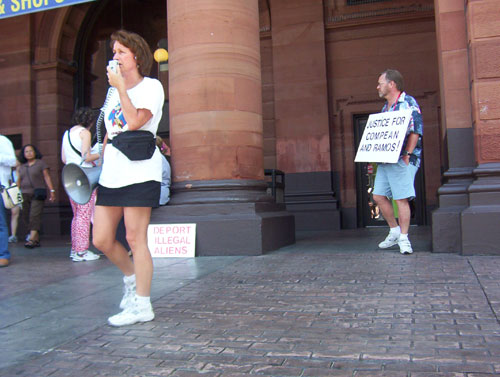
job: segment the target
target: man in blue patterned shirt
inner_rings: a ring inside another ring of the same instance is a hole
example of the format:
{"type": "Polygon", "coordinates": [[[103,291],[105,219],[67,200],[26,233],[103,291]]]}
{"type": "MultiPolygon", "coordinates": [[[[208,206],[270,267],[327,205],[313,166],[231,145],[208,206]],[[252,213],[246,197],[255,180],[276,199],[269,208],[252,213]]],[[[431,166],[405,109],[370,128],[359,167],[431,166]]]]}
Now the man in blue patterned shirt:
{"type": "Polygon", "coordinates": [[[401,254],[409,254],[413,252],[408,236],[411,213],[409,201],[415,198],[414,179],[420,163],[422,148],[423,123],[420,108],[415,99],[403,91],[403,77],[398,71],[389,69],[381,74],[378,80],[377,90],[380,97],[386,99],[382,112],[412,109],[412,116],[407,131],[398,163],[382,163],[378,164],[373,193],[374,198],[390,228],[389,233],[385,240],[380,243],[379,247],[385,249],[398,244],[401,254]],[[395,217],[394,210],[391,199],[397,202],[399,217],[399,224],[395,217]]]}

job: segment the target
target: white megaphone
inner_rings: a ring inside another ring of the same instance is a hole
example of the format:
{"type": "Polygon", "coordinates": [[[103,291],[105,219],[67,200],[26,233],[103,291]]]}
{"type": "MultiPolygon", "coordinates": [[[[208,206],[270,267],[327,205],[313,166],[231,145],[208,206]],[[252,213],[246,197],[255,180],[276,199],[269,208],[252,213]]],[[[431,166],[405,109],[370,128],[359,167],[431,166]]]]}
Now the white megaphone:
{"type": "Polygon", "coordinates": [[[67,195],[75,202],[82,205],[88,203],[91,197],[93,191],[98,182],[102,167],[103,166],[89,167],[83,167],[74,163],[69,163],[63,167],[62,174],[62,182],[67,195]]]}

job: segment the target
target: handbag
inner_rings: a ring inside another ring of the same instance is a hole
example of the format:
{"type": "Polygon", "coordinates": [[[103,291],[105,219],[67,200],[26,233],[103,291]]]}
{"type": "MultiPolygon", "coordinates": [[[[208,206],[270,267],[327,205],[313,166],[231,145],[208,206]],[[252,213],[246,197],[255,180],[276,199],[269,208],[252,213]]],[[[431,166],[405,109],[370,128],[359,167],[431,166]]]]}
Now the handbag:
{"type": "Polygon", "coordinates": [[[11,209],[16,206],[21,206],[23,202],[23,199],[22,194],[19,188],[16,183],[12,183],[9,187],[4,187],[1,189],[1,193],[5,208],[7,209],[11,209]]]}
{"type": "Polygon", "coordinates": [[[156,147],[156,140],[154,136],[151,132],[138,130],[139,131],[126,131],[119,134],[110,140],[111,144],[126,156],[130,161],[137,161],[150,159],[154,154],[156,147]]]}
{"type": "Polygon", "coordinates": [[[27,175],[29,179],[31,185],[34,189],[33,199],[38,200],[45,201],[47,197],[47,192],[46,188],[35,188],[31,179],[31,177],[29,171],[29,166],[27,166],[26,169],[27,175]]]}
{"type": "Polygon", "coordinates": [[[40,200],[45,201],[47,197],[47,190],[44,188],[35,188],[33,198],[36,200],[40,200]]]}

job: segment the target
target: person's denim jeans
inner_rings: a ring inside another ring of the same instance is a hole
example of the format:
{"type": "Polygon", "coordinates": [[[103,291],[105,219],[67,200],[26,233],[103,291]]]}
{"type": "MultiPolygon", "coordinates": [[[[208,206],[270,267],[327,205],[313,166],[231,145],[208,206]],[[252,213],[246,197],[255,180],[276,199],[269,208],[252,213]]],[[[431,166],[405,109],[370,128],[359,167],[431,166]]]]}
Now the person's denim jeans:
{"type": "Polygon", "coordinates": [[[1,194],[0,197],[0,259],[10,259],[10,253],[8,249],[8,228],[6,218],[6,211],[1,194]]]}

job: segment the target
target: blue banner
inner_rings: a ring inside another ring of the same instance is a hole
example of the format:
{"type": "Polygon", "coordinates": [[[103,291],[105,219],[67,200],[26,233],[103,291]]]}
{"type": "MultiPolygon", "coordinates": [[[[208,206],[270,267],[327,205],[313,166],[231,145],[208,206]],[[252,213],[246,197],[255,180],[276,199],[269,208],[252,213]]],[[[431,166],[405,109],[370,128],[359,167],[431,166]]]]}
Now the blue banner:
{"type": "Polygon", "coordinates": [[[93,0],[0,0],[0,19],[36,12],[62,7],[73,5],[86,2],[95,1],[93,0]]]}

